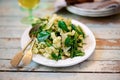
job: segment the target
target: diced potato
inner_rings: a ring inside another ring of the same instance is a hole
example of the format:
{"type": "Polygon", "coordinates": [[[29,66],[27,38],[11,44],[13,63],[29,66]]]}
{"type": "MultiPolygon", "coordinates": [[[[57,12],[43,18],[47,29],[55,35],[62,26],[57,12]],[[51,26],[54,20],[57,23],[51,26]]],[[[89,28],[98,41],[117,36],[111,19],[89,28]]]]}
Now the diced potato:
{"type": "Polygon", "coordinates": [[[47,53],[44,53],[43,56],[46,56],[44,57],[49,58],[51,55],[47,53]]]}
{"type": "Polygon", "coordinates": [[[51,35],[52,39],[55,39],[56,37],[54,32],[52,32],[51,35]]]}
{"type": "Polygon", "coordinates": [[[70,56],[70,53],[68,52],[64,52],[64,55],[68,57],[70,56]]]}
{"type": "Polygon", "coordinates": [[[50,47],[49,48],[53,51],[51,52],[57,53],[60,51],[56,49],[52,46],[50,47]]]}
{"type": "Polygon", "coordinates": [[[42,55],[45,51],[45,49],[39,49],[39,51],[42,55]]]}
{"type": "Polygon", "coordinates": [[[78,38],[80,39],[83,39],[83,36],[81,35],[80,34],[78,38]]]}
{"type": "Polygon", "coordinates": [[[37,54],[38,52],[38,50],[35,46],[32,50],[33,53],[37,54]]]}
{"type": "Polygon", "coordinates": [[[76,33],[75,32],[73,29],[72,32],[68,32],[67,34],[71,36],[72,36],[76,33]]]}
{"type": "Polygon", "coordinates": [[[52,53],[52,49],[48,47],[46,47],[45,50],[46,53],[51,54],[52,53]]]}
{"type": "Polygon", "coordinates": [[[59,36],[60,37],[56,37],[53,41],[53,46],[56,48],[60,48],[61,46],[61,37],[59,36]]]}

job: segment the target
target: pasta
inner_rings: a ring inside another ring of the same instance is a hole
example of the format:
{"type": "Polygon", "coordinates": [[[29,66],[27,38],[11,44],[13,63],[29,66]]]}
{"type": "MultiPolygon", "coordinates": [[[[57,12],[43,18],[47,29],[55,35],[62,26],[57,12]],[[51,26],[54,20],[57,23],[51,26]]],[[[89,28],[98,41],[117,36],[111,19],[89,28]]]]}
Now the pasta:
{"type": "Polygon", "coordinates": [[[35,54],[39,54],[47,58],[55,60],[60,60],[68,58],[71,58],[79,56],[84,56],[85,54],[82,48],[85,43],[84,41],[85,41],[86,36],[84,32],[80,26],[78,25],[72,24],[71,19],[60,17],[62,16],[57,16],[55,13],[54,15],[50,17],[51,16],[40,18],[40,19],[36,21],[37,22],[31,25],[34,27],[39,26],[39,29],[35,32],[32,33],[35,35],[36,39],[35,43],[32,49],[32,52],[35,54]]]}

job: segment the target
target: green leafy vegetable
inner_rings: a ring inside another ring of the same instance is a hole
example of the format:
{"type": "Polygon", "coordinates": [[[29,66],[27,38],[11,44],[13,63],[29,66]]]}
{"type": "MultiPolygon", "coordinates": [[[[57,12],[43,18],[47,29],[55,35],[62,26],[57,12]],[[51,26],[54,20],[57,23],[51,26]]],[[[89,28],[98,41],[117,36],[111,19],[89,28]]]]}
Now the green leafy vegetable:
{"type": "Polygon", "coordinates": [[[76,51],[78,46],[77,41],[78,34],[76,32],[73,38],[73,45],[71,47],[71,51],[70,56],[72,59],[75,55],[75,51],[76,51]]]}
{"type": "Polygon", "coordinates": [[[76,33],[75,32],[74,39],[74,45],[73,45],[75,50],[76,48],[77,50],[78,45],[77,40],[78,40],[78,36],[80,36],[76,33]]]}
{"type": "Polygon", "coordinates": [[[52,59],[57,60],[58,60],[58,56],[54,53],[51,54],[52,59]]]}
{"type": "Polygon", "coordinates": [[[74,57],[77,56],[84,56],[85,53],[80,50],[76,50],[74,56],[74,57]]]}
{"type": "Polygon", "coordinates": [[[52,46],[52,44],[48,42],[45,42],[48,47],[52,46]]]}
{"type": "Polygon", "coordinates": [[[31,36],[35,37],[37,38],[37,42],[36,40],[35,44],[33,48],[33,52],[34,50],[36,53],[36,49],[38,50],[38,54],[44,55],[43,56],[57,61],[62,59],[71,58],[78,56],[83,56],[85,55],[84,51],[82,51],[83,46],[85,43],[84,44],[85,36],[86,36],[84,32],[80,26],[78,24],[77,26],[71,23],[73,22],[69,19],[64,18],[60,16],[55,15],[51,16],[53,17],[47,16],[43,18],[37,18],[39,19],[35,22],[37,23],[32,24],[32,25],[35,29],[31,31],[31,36]],[[55,46],[60,46],[59,48],[55,46]],[[54,34],[51,34],[52,33],[54,34]],[[34,33],[34,36],[33,35],[34,33]],[[48,54],[50,55],[47,55],[48,54]]]}
{"type": "Polygon", "coordinates": [[[59,50],[58,59],[62,59],[63,50],[61,49],[59,50]]]}
{"type": "Polygon", "coordinates": [[[83,38],[85,38],[85,35],[83,31],[79,26],[74,26],[76,25],[71,24],[72,29],[76,31],[78,34],[83,35],[83,38]]]}
{"type": "Polygon", "coordinates": [[[50,33],[46,31],[43,31],[39,33],[37,37],[38,41],[41,42],[45,41],[50,35],[50,33]]]}
{"type": "Polygon", "coordinates": [[[52,46],[52,42],[48,39],[46,40],[45,41],[45,42],[48,47],[52,46]]]}
{"type": "Polygon", "coordinates": [[[57,60],[63,59],[62,58],[63,50],[61,49],[60,48],[59,53],[58,55],[54,53],[51,54],[52,59],[57,60]]]}
{"type": "Polygon", "coordinates": [[[62,21],[58,21],[58,27],[62,29],[63,30],[67,31],[68,33],[69,29],[68,30],[67,26],[65,22],[61,20],[62,21]]]}
{"type": "Polygon", "coordinates": [[[31,32],[30,36],[33,35],[35,36],[33,37],[37,37],[37,36],[43,29],[46,25],[48,21],[49,20],[44,18],[40,18],[35,22],[37,23],[33,23],[32,26],[33,28],[34,26],[34,30],[31,31],[30,34],[31,32]]]}
{"type": "Polygon", "coordinates": [[[76,26],[72,24],[71,25],[72,30],[75,30],[76,32],[76,26]]]}
{"type": "Polygon", "coordinates": [[[64,45],[68,47],[73,45],[73,40],[69,35],[65,40],[64,44],[66,44],[64,45]]]}

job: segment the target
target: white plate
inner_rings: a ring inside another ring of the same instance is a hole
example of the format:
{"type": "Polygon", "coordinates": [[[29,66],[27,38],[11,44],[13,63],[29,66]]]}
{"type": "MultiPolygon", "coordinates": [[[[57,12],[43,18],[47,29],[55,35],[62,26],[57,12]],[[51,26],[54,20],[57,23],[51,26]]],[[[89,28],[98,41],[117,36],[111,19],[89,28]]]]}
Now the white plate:
{"type": "Polygon", "coordinates": [[[112,8],[104,9],[96,10],[86,9],[80,8],[73,6],[68,6],[67,9],[69,11],[72,13],[83,16],[94,17],[103,17],[112,15],[120,13],[120,7],[112,8]]]}
{"type": "MultiPolygon", "coordinates": [[[[81,27],[84,31],[87,36],[86,40],[85,38],[86,45],[84,45],[84,48],[83,48],[85,52],[85,55],[83,56],[76,57],[72,58],[64,59],[66,60],[61,60],[57,61],[48,59],[38,54],[34,54],[33,59],[32,60],[38,63],[46,66],[55,67],[65,67],[74,65],[79,63],[85,60],[89,57],[90,57],[94,50],[96,45],[96,41],[94,35],[93,34],[88,27],[80,22],[76,21],[77,20],[72,20],[72,23],[78,25],[82,26],[81,27]]],[[[26,29],[21,38],[21,45],[22,49],[24,46],[29,40],[30,39],[28,34],[30,29],[32,28],[30,27],[26,29]]]]}

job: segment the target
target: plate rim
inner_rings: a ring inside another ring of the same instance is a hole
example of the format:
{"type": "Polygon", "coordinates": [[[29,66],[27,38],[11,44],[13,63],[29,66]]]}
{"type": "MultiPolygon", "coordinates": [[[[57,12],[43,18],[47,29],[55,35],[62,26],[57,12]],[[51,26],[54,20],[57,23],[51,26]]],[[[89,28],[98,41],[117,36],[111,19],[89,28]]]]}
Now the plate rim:
{"type": "Polygon", "coordinates": [[[67,6],[66,9],[70,12],[78,15],[92,17],[103,17],[113,15],[119,13],[120,13],[119,8],[120,10],[120,7],[112,8],[106,9],[96,10],[92,10],[88,9],[78,8],[74,6],[67,6]],[[104,14],[103,15],[103,13],[104,13],[104,14]]]}
{"type": "MultiPolygon", "coordinates": [[[[78,25],[82,26],[81,25],[83,26],[80,28],[84,28],[88,30],[89,30],[90,33],[92,37],[93,41],[94,42],[92,48],[93,46],[93,48],[89,54],[81,57],[82,56],[75,57],[71,59],[72,58],[70,58],[63,60],[55,61],[56,60],[52,60],[48,59],[51,61],[54,61],[54,64],[56,63],[56,65],[53,65],[52,63],[50,64],[51,63],[48,64],[41,61],[40,63],[40,59],[36,58],[39,57],[40,57],[44,59],[46,57],[42,57],[38,54],[39,55],[34,54],[32,60],[37,63],[43,65],[51,67],[65,67],[75,65],[82,62],[90,57],[93,53],[95,49],[96,45],[96,40],[94,35],[92,31],[84,24],[76,20],[72,19],[72,23],[76,24],[77,22],[77,26],[78,25]],[[68,59],[68,63],[70,61],[74,61],[74,63],[67,64],[69,63],[66,64],[61,64],[63,65],[57,63],[61,63],[62,62],[63,63],[63,61],[67,61],[68,59]],[[81,58],[81,60],[77,60],[80,58],[81,58]]],[[[26,43],[23,44],[24,37],[27,32],[27,36],[28,35],[28,31],[33,27],[30,27],[26,29],[21,37],[21,48],[23,48],[23,45],[26,43]]],[[[30,39],[29,36],[25,37],[29,40],[30,39]]],[[[84,31],[84,30],[83,29],[83,31],[84,31]]]]}
{"type": "Polygon", "coordinates": [[[101,9],[96,10],[98,9],[94,10],[95,9],[90,9],[78,8],[78,7],[71,5],[73,6],[66,6],[68,7],[72,7],[72,8],[81,10],[88,11],[94,11],[92,12],[97,11],[95,12],[107,11],[117,9],[117,7],[115,8],[113,8],[101,9]]]}

